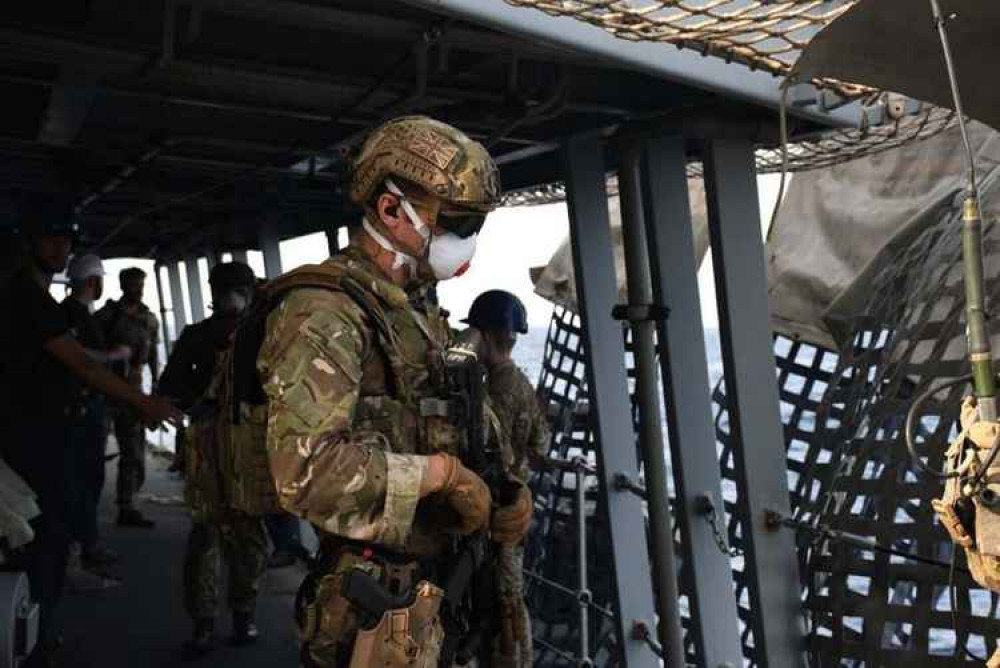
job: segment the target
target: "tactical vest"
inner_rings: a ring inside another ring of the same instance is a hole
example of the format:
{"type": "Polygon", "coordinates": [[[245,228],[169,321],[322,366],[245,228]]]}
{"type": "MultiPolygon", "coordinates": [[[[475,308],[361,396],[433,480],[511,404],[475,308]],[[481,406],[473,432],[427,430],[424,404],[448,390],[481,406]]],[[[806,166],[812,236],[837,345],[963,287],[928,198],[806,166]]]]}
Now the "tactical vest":
{"type": "Polygon", "coordinates": [[[267,284],[262,298],[237,331],[233,346],[219,369],[217,427],[222,454],[219,459],[225,477],[225,504],[237,510],[255,515],[279,511],[266,451],[267,401],[256,375],[255,360],[262,342],[267,316],[293,289],[318,288],[344,293],[360,308],[369,327],[371,345],[363,362],[360,392],[351,431],[374,431],[387,435],[396,453],[429,454],[440,451],[458,455],[462,433],[448,421],[448,409],[437,399],[444,382],[443,351],[452,334],[438,307],[429,304],[425,313],[414,308],[401,290],[390,294],[378,291],[376,280],[356,262],[342,256],[321,265],[305,265],[267,284]]]}

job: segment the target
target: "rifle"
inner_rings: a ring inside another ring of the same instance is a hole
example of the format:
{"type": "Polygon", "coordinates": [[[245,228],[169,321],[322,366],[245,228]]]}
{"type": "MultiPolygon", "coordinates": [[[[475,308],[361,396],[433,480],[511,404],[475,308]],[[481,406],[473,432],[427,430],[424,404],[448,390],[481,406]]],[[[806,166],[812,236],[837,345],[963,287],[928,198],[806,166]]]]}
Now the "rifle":
{"type": "MultiPolygon", "coordinates": [[[[476,656],[482,668],[490,665],[492,640],[499,633],[498,624],[495,546],[484,529],[457,541],[453,549],[445,582],[442,620],[446,634],[440,665],[449,666],[453,662],[463,666],[476,656]]],[[[451,408],[449,417],[452,423],[463,428],[462,450],[458,455],[463,464],[482,478],[489,488],[493,501],[505,506],[513,501],[519,486],[506,476],[501,450],[497,444],[488,441],[484,420],[486,401],[485,369],[473,355],[459,359],[450,359],[446,365],[447,399],[451,408]]]]}

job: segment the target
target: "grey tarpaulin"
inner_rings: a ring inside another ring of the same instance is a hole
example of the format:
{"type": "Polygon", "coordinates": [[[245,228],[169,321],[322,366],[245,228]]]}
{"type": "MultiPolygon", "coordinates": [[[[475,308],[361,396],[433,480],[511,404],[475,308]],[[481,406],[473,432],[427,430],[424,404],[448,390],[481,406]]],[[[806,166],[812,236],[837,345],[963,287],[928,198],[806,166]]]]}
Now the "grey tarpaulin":
{"type": "MultiPolygon", "coordinates": [[[[577,313],[577,297],[573,270],[572,257],[569,236],[558,248],[546,266],[533,268],[530,273],[537,294],[558,305],[577,313]]],[[[689,197],[691,204],[696,258],[699,263],[707,251],[709,244],[704,184],[701,179],[689,179],[689,197]]],[[[619,197],[609,197],[609,208],[613,241],[615,245],[614,253],[619,299],[624,303],[627,299],[624,264],[624,253],[622,243],[622,224],[619,197]]]]}
{"type": "MultiPolygon", "coordinates": [[[[964,186],[964,162],[958,130],[953,128],[935,137],[829,168],[796,174],[767,242],[772,323],[777,332],[831,349],[840,349],[841,323],[857,315],[872,281],[896,249],[905,245],[927,227],[939,221],[943,208],[960,206],[954,199],[964,186]]],[[[973,123],[970,127],[971,139],[983,177],[994,172],[1000,164],[1000,136],[985,126],[973,123]]],[[[1000,200],[985,191],[983,207],[987,223],[992,219],[1000,200]]]]}
{"type": "MultiPolygon", "coordinates": [[[[767,243],[771,320],[775,332],[829,349],[840,349],[841,322],[853,318],[877,274],[894,251],[938,220],[943,208],[960,206],[955,199],[964,186],[963,159],[958,129],[954,127],[934,137],[829,168],[796,173],[787,191],[777,220],[769,233],[767,243]]],[[[537,294],[559,305],[575,311],[576,296],[568,238],[558,249],[546,267],[531,270],[537,294]]],[[[1000,135],[981,124],[972,123],[969,130],[981,174],[987,181],[1000,165],[1000,135]]],[[[703,183],[693,178],[689,183],[697,258],[702,259],[708,246],[703,183]]],[[[609,200],[621,300],[625,299],[620,217],[617,198],[609,200]]],[[[1000,198],[990,189],[983,189],[983,211],[988,225],[1000,206],[1000,198]]]]}

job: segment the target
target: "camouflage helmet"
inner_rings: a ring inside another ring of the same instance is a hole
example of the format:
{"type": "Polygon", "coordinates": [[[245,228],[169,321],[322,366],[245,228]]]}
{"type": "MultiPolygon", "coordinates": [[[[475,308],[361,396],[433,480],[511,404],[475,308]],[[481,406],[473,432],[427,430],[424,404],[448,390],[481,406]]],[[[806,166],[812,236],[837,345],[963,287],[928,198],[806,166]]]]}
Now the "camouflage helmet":
{"type": "Polygon", "coordinates": [[[486,213],[493,210],[499,204],[500,188],[496,165],[484,147],[454,127],[424,116],[405,116],[386,122],[369,135],[351,166],[350,198],[356,204],[364,206],[387,177],[395,176],[412,183],[452,205],[486,213]]]}

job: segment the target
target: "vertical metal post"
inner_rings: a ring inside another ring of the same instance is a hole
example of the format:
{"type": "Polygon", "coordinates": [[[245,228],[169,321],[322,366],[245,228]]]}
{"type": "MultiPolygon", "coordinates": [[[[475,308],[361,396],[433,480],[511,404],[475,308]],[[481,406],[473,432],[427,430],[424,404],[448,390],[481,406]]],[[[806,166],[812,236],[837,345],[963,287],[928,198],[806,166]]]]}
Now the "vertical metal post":
{"type": "Polygon", "coordinates": [[[221,261],[221,254],[217,250],[213,249],[206,254],[207,265],[209,272],[221,261]]]}
{"type": "Polygon", "coordinates": [[[714,668],[728,664],[735,668],[743,663],[730,557],[721,551],[708,516],[699,513],[709,499],[720,518],[724,518],[720,471],[714,443],[713,416],[698,285],[687,177],[684,140],[679,137],[651,137],[644,142],[643,169],[644,209],[653,292],[659,304],[670,308],[669,317],[658,320],[659,348],[673,472],[678,502],[678,520],[682,533],[683,557],[692,575],[689,597],[691,620],[689,631],[706,666],[714,668]]]}
{"type": "Polygon", "coordinates": [[[602,143],[595,137],[577,137],[569,140],[563,149],[574,266],[579,298],[591,416],[597,447],[600,486],[608,516],[612,563],[616,586],[614,603],[621,664],[627,668],[659,666],[660,661],[641,638],[655,622],[643,508],[640,499],[629,492],[616,490],[615,479],[620,474],[636,479],[637,468],[621,326],[610,317],[617,295],[608,210],[602,143]]]}
{"type": "Polygon", "coordinates": [[[231,253],[233,261],[240,262],[244,264],[248,264],[248,253],[246,249],[242,249],[240,250],[235,250],[231,253]]]}
{"type": "Polygon", "coordinates": [[[174,330],[173,335],[175,340],[187,324],[184,296],[179,267],[179,262],[174,262],[167,265],[168,273],[168,277],[170,289],[174,324],[174,330]]]}
{"type": "MultiPolygon", "coordinates": [[[[157,294],[160,306],[161,331],[163,332],[163,341],[166,357],[169,357],[172,347],[172,342],[171,333],[168,329],[168,323],[167,316],[168,310],[165,303],[165,295],[162,282],[161,273],[163,265],[158,262],[154,266],[155,279],[157,294]]],[[[176,338],[176,332],[173,337],[176,338]]]]}
{"type": "Polygon", "coordinates": [[[204,319],[206,314],[201,282],[201,275],[197,256],[190,256],[185,259],[185,267],[187,279],[187,284],[191,308],[192,318],[193,322],[196,323],[204,319]]]}
{"type": "Polygon", "coordinates": [[[340,249],[338,234],[340,227],[336,227],[332,228],[325,228],[325,234],[327,239],[328,251],[331,256],[337,254],[340,249]]]}
{"type": "Polygon", "coordinates": [[[743,517],[743,533],[752,617],[753,640],[764,665],[787,667],[804,666],[804,630],[800,597],[800,581],[793,533],[770,528],[766,522],[767,510],[790,515],[785,447],[769,317],[766,270],[761,232],[753,145],[749,140],[715,139],[706,142],[704,158],[709,225],[719,306],[724,368],[738,489],[743,517]]]}
{"type": "Polygon", "coordinates": [[[265,220],[261,225],[259,231],[259,243],[263,256],[266,278],[271,279],[278,277],[282,273],[280,253],[279,240],[273,221],[269,220],[265,220]]]}
{"type": "MultiPolygon", "coordinates": [[[[652,545],[653,582],[659,619],[658,634],[667,666],[684,666],[683,636],[678,603],[679,598],[664,443],[661,425],[657,372],[655,358],[654,323],[650,318],[630,321],[632,333],[636,379],[635,392],[638,410],[639,444],[643,462],[649,519],[649,533],[652,545]]],[[[638,144],[630,143],[623,148],[619,176],[623,240],[629,306],[652,305],[653,298],[643,222],[640,175],[640,150],[638,144]]]]}
{"type": "Polygon", "coordinates": [[[592,599],[592,595],[589,588],[586,513],[586,482],[587,462],[582,458],[578,458],[575,469],[577,518],[578,552],[578,595],[579,617],[579,655],[577,665],[580,667],[592,665],[590,657],[589,622],[589,609],[592,599]]]}

